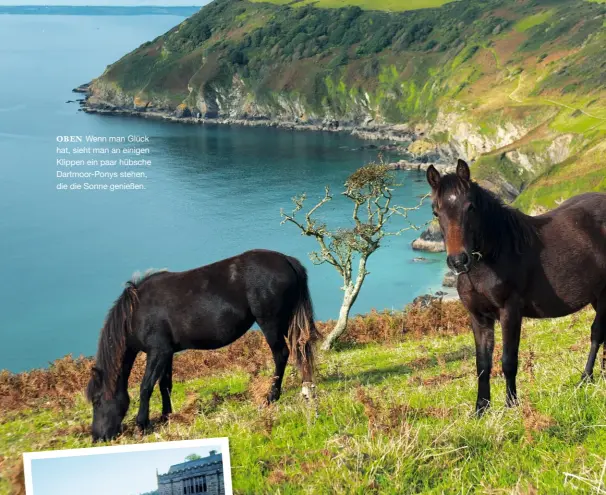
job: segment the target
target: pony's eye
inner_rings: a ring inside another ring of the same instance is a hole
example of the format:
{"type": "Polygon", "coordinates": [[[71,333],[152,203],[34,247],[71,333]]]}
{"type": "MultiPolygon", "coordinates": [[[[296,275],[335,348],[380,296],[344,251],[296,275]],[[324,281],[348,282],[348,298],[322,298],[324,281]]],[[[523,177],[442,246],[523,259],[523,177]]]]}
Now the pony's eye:
{"type": "Polygon", "coordinates": [[[433,210],[432,212],[434,217],[438,217],[438,214],[436,210],[433,210]]]}
{"type": "Polygon", "coordinates": [[[470,203],[467,208],[467,210],[471,212],[475,211],[475,206],[471,203],[470,203]]]}

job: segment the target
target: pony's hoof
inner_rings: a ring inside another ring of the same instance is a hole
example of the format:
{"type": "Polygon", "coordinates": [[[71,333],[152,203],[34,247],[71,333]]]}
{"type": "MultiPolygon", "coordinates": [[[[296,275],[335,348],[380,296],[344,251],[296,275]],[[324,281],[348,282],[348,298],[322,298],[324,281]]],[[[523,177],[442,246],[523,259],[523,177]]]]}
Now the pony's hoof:
{"type": "Polygon", "coordinates": [[[160,418],[160,422],[163,423],[165,423],[169,421],[171,413],[163,413],[160,418]]]}
{"type": "Polygon", "coordinates": [[[516,398],[518,397],[508,397],[506,400],[506,407],[511,408],[518,407],[519,405],[519,400],[516,398]]]}
{"type": "Polygon", "coordinates": [[[594,381],[593,375],[590,375],[584,372],[583,372],[581,376],[581,381],[580,379],[579,386],[581,386],[589,383],[593,383],[594,381]]]}
{"type": "Polygon", "coordinates": [[[480,418],[484,416],[487,413],[490,406],[489,401],[483,400],[482,401],[478,401],[476,404],[475,411],[475,416],[476,418],[480,418]]]}
{"type": "Polygon", "coordinates": [[[271,391],[268,395],[266,401],[268,405],[273,403],[277,401],[280,397],[280,393],[278,393],[271,391]]]}
{"type": "Polygon", "coordinates": [[[311,382],[305,382],[304,384],[303,382],[301,394],[306,400],[312,399],[316,397],[316,389],[315,385],[311,382]]]}
{"type": "Polygon", "coordinates": [[[137,427],[140,433],[144,434],[145,433],[150,429],[151,424],[149,420],[143,421],[141,421],[137,420],[137,427]]]}

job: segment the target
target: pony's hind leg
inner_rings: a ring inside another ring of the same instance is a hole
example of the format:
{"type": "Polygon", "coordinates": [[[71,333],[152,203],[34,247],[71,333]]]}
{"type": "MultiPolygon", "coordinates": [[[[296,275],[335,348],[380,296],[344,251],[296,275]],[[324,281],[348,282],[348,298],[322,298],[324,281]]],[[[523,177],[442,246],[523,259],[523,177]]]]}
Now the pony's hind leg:
{"type": "Polygon", "coordinates": [[[302,376],[302,387],[301,394],[306,399],[312,399],[316,397],[315,386],[313,382],[313,376],[312,371],[307,360],[306,355],[309,355],[312,351],[311,347],[313,343],[307,342],[303,348],[299,347],[295,350],[298,354],[297,360],[301,363],[299,368],[302,376]]]}
{"type": "MultiPolygon", "coordinates": [[[[297,360],[304,364],[300,367],[302,381],[303,383],[301,389],[301,395],[307,399],[311,399],[315,398],[316,394],[315,385],[313,379],[312,371],[307,364],[306,360],[305,355],[301,355],[297,360]]],[[[308,342],[305,345],[304,349],[306,354],[310,353],[312,344],[308,342]]],[[[296,353],[303,353],[303,349],[298,348],[296,353]]]]}
{"type": "Polygon", "coordinates": [[[290,353],[286,341],[287,323],[283,323],[278,319],[273,319],[269,320],[257,320],[272,352],[275,365],[275,370],[274,377],[271,388],[267,397],[267,402],[270,403],[278,400],[281,394],[281,388],[285,370],[290,353]]]}
{"type": "Polygon", "coordinates": [[[140,388],[140,404],[136,422],[138,427],[142,430],[148,429],[149,423],[149,403],[155,383],[163,376],[172,357],[172,350],[168,349],[154,349],[149,350],[147,356],[147,360],[145,373],[140,388]]]}
{"type": "MultiPolygon", "coordinates": [[[[604,339],[606,332],[606,292],[603,292],[599,299],[591,303],[596,311],[596,316],[591,327],[591,342],[590,349],[586,365],[581,378],[582,382],[593,381],[593,372],[600,345],[604,343],[604,339]]],[[[602,369],[604,370],[605,363],[604,362],[605,354],[602,361],[602,369]]]]}
{"type": "Polygon", "coordinates": [[[162,418],[165,419],[172,413],[172,403],[171,399],[172,389],[173,355],[171,354],[165,369],[164,373],[160,379],[159,386],[161,394],[162,400],[162,418]]]}

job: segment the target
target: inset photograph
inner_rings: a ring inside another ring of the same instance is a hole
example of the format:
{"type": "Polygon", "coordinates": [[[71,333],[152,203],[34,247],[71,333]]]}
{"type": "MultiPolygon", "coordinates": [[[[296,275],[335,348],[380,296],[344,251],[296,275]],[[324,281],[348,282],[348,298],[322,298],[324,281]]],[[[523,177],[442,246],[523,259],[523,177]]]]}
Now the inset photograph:
{"type": "Polygon", "coordinates": [[[24,453],[24,470],[27,495],[79,495],[83,493],[90,495],[187,495],[191,494],[232,495],[232,485],[228,438],[216,438],[173,442],[165,442],[81,449],[24,453]]]}

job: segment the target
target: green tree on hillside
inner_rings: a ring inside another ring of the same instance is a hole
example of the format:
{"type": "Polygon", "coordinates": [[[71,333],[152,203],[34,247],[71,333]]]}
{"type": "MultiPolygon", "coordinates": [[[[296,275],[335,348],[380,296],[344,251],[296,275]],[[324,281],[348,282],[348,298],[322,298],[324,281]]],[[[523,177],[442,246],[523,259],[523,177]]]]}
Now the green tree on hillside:
{"type": "Polygon", "coordinates": [[[392,193],[395,186],[395,177],[386,165],[370,164],[356,171],[346,180],[342,195],[352,202],[353,207],[352,218],[354,227],[329,229],[326,224],[313,217],[319,209],[333,199],[329,186],[325,187],[325,196],[306,213],[303,220],[297,220],[297,214],[303,209],[306,198],[305,194],[292,198],[295,207],[290,216],[281,211],[283,219],[282,224],[289,222],[297,226],[303,235],[314,237],[320,246],[320,250],[309,255],[314,264],[328,263],[335,268],[343,280],[343,300],[336,324],[321,346],[325,350],[329,350],[346,330],[350,311],[357,298],[363,283],[368,274],[367,267],[368,258],[381,246],[381,241],[388,236],[396,236],[407,230],[419,229],[407,220],[408,212],[419,208],[421,204],[411,208],[392,205],[392,193]],[[406,219],[408,226],[394,231],[387,231],[387,224],[395,214],[406,219]]]}

